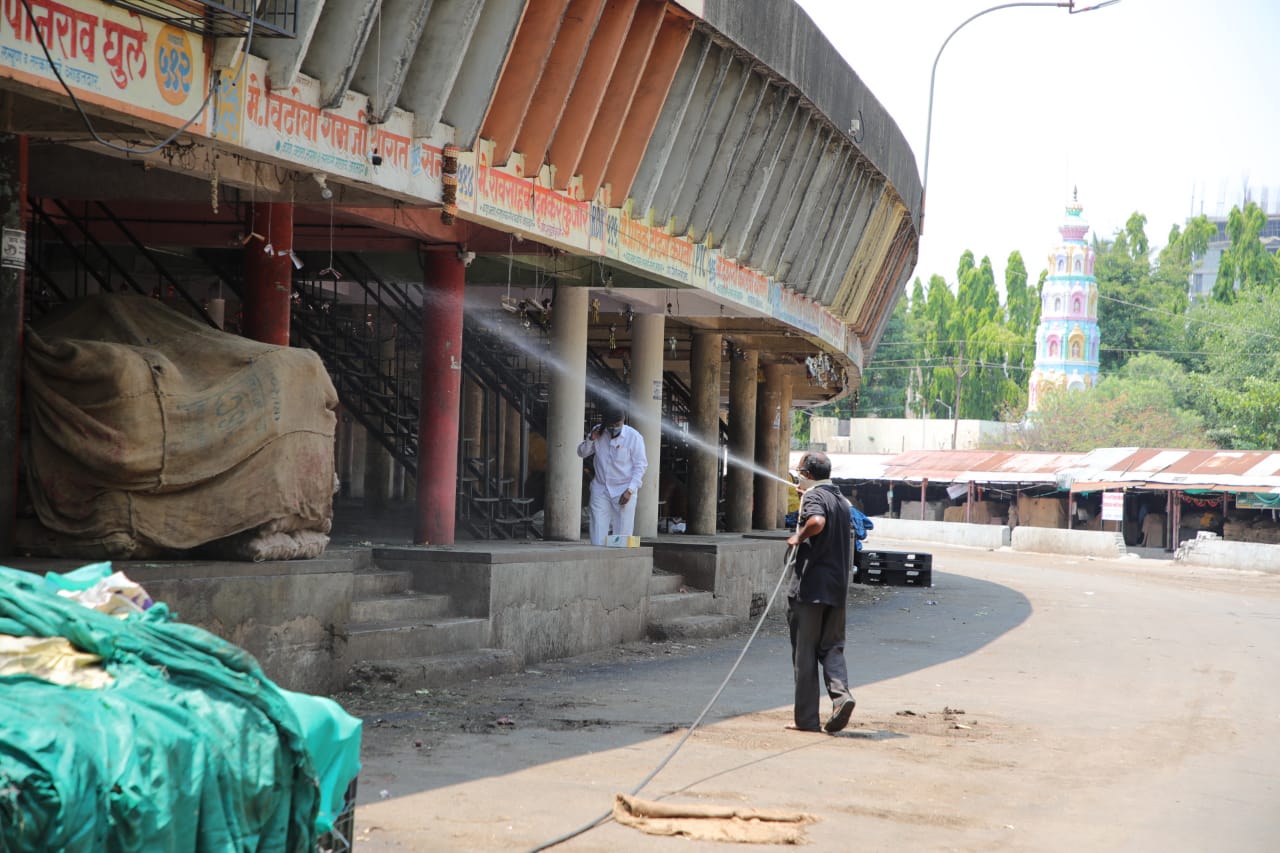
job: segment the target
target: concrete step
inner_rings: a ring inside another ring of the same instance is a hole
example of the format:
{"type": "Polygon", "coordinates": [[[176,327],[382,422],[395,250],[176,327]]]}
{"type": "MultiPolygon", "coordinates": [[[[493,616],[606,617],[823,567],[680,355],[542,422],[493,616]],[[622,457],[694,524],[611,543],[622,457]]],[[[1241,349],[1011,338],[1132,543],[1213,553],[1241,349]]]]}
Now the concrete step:
{"type": "Polygon", "coordinates": [[[353,597],[356,599],[409,591],[412,587],[413,574],[408,571],[359,571],[354,574],[353,597]]]}
{"type": "Polygon", "coordinates": [[[683,576],[678,574],[653,572],[650,577],[648,585],[648,592],[650,596],[673,593],[677,593],[684,584],[683,576]]]}
{"type": "Polygon", "coordinates": [[[429,656],[481,648],[487,638],[488,620],[479,618],[438,618],[424,621],[419,619],[348,624],[348,654],[350,659],[372,661],[429,656]]]}
{"type": "Polygon", "coordinates": [[[350,622],[355,624],[395,621],[417,620],[426,621],[447,615],[450,604],[449,596],[410,592],[354,598],[351,603],[350,612],[350,622]]]}
{"type": "Polygon", "coordinates": [[[349,681],[377,681],[393,683],[404,689],[434,688],[465,682],[469,680],[519,671],[516,655],[510,649],[482,649],[412,658],[372,661],[361,661],[354,665],[348,675],[349,681]]]}
{"type": "Polygon", "coordinates": [[[647,628],[648,636],[654,640],[673,640],[697,638],[713,638],[727,636],[739,628],[739,621],[735,616],[715,614],[680,616],[656,622],[650,619],[647,628]]]}
{"type": "Polygon", "coordinates": [[[691,591],[682,593],[676,592],[649,596],[648,619],[649,623],[666,621],[677,617],[717,613],[718,604],[713,594],[709,592],[691,591]]]}

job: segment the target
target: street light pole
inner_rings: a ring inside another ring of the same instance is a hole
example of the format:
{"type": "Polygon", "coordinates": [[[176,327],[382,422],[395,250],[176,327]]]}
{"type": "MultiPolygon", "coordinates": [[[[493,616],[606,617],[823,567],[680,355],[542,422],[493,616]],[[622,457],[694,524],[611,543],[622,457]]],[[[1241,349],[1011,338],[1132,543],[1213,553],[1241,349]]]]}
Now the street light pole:
{"type": "Polygon", "coordinates": [[[924,233],[925,204],[927,199],[927,190],[931,136],[932,115],[937,66],[945,47],[958,32],[973,21],[990,13],[1004,9],[1020,7],[1038,7],[1067,8],[1070,15],[1096,10],[1120,2],[1120,0],[1108,0],[1079,8],[1075,8],[1075,0],[1046,0],[1042,2],[1016,2],[1006,3],[987,8],[972,15],[951,31],[938,50],[932,67],[929,93],[928,110],[921,197],[919,235],[924,233]]]}

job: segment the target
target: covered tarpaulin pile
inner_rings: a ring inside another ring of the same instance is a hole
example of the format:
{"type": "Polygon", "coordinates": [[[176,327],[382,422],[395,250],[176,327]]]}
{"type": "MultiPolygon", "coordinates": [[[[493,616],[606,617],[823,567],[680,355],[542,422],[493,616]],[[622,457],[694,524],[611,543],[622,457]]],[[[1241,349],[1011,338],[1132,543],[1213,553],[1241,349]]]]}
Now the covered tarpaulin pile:
{"type": "Polygon", "coordinates": [[[314,853],[317,835],[330,830],[359,767],[360,722],[328,699],[283,691],[265,677],[251,655],[201,629],[174,621],[163,604],[152,604],[141,591],[103,564],[66,575],[40,576],[0,567],[0,635],[13,644],[34,639],[23,660],[7,662],[0,643],[0,851],[155,851],[270,851],[314,853]],[[100,604],[67,597],[71,594],[103,592],[100,604]],[[43,655],[43,638],[60,638],[62,647],[43,655]],[[56,677],[32,661],[43,656],[62,674],[56,677]]]}
{"type": "Polygon", "coordinates": [[[24,456],[28,491],[39,523],[19,527],[19,547],[29,553],[90,559],[174,556],[205,546],[198,556],[227,559],[292,559],[318,556],[328,543],[335,480],[333,456],[337,395],[318,355],[308,350],[268,345],[219,331],[144,297],[107,294],[85,298],[53,311],[28,328],[23,375],[31,437],[24,456]]]}

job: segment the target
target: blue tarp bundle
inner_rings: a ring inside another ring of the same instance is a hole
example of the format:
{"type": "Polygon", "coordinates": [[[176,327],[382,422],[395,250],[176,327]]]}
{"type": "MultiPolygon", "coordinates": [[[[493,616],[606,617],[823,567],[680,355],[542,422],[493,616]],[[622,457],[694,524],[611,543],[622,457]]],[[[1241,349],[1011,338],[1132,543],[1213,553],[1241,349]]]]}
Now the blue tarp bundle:
{"type": "Polygon", "coordinates": [[[360,724],[330,700],[283,691],[266,678],[250,654],[200,628],[173,621],[163,603],[120,620],[56,595],[56,584],[31,574],[0,567],[0,635],[67,638],[75,648],[100,656],[113,683],[99,689],[63,686],[27,675],[0,676],[0,853],[23,851],[282,851],[304,853],[315,851],[317,832],[328,829],[358,768],[360,724]]]}

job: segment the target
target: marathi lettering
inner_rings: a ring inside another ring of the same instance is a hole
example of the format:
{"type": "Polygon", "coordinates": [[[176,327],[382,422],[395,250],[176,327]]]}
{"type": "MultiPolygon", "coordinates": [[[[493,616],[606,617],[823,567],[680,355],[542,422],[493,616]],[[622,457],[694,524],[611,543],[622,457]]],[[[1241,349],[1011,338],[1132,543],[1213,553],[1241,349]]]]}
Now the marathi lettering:
{"type": "Polygon", "coordinates": [[[131,28],[122,23],[104,19],[101,23],[105,35],[102,47],[102,57],[111,69],[111,78],[118,88],[123,89],[133,80],[145,77],[147,72],[147,62],[144,46],[148,36],[142,26],[141,17],[135,13],[130,13],[130,18],[136,18],[138,22],[137,29],[131,28]]]}
{"type": "Polygon", "coordinates": [[[430,147],[424,143],[419,146],[418,156],[413,163],[412,174],[417,175],[422,174],[434,179],[440,179],[443,172],[443,153],[442,149],[430,147]]]}
{"type": "Polygon", "coordinates": [[[39,36],[52,55],[59,51],[66,60],[81,57],[93,62],[96,54],[96,42],[99,19],[96,15],[50,0],[29,0],[30,16],[20,0],[3,0],[3,16],[17,38],[28,43],[36,43],[35,28],[39,28],[39,36]]]}
{"type": "MultiPolygon", "coordinates": [[[[246,97],[246,119],[259,129],[270,129],[283,136],[314,145],[323,142],[338,153],[363,159],[368,156],[369,129],[362,112],[355,117],[347,117],[323,111],[298,99],[266,90],[263,79],[256,73],[249,73],[246,97]]],[[[401,157],[406,171],[408,167],[408,153],[406,148],[401,157]]],[[[295,95],[299,92],[295,86],[288,94],[295,95]]],[[[383,138],[394,137],[390,134],[382,134],[383,138]]],[[[380,151],[385,159],[388,152],[380,151]]]]}
{"type": "Polygon", "coordinates": [[[587,228],[590,218],[589,203],[574,201],[550,189],[538,187],[535,191],[534,216],[540,231],[552,237],[566,238],[587,228]]]}
{"type": "Polygon", "coordinates": [[[496,169],[482,165],[480,171],[480,185],[484,198],[508,212],[527,219],[532,219],[534,211],[532,184],[519,178],[496,169]]]}
{"type": "Polygon", "coordinates": [[[380,129],[376,135],[375,145],[385,164],[403,172],[409,172],[411,164],[410,160],[413,147],[412,141],[409,137],[391,133],[380,129]]]}

